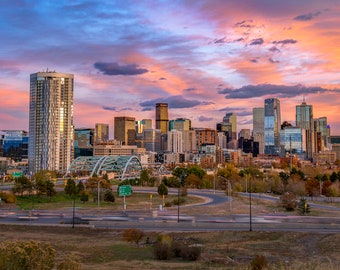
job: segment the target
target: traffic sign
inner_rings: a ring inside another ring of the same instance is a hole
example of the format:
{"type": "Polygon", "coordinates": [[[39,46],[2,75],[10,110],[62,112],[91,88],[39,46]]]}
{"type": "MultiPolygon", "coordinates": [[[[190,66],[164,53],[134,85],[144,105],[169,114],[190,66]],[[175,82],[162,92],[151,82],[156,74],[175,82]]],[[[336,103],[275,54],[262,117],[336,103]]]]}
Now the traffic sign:
{"type": "Polygon", "coordinates": [[[119,196],[130,196],[131,194],[131,185],[121,185],[123,186],[119,186],[119,196]]]}

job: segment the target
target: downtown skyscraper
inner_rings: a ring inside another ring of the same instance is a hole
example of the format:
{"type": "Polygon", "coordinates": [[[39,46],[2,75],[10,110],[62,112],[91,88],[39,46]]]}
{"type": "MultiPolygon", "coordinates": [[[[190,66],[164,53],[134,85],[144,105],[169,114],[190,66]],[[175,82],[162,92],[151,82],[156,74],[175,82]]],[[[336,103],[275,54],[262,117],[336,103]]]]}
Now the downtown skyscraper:
{"type": "Polygon", "coordinates": [[[28,151],[29,163],[29,172],[34,173],[42,169],[62,172],[66,172],[73,159],[74,153],[74,138],[73,109],[74,75],[48,71],[35,73],[30,75],[30,94],[29,117],[29,147],[28,151]]]}
{"type": "Polygon", "coordinates": [[[280,138],[281,120],[280,101],[276,98],[268,98],[270,99],[265,99],[264,104],[264,153],[271,155],[280,155],[280,138]]]}
{"type": "Polygon", "coordinates": [[[168,130],[169,130],[168,125],[169,120],[168,115],[168,103],[156,103],[155,110],[156,129],[157,129],[161,130],[161,134],[167,134],[168,130]]]}
{"type": "Polygon", "coordinates": [[[308,159],[312,159],[312,156],[315,151],[314,138],[314,129],[313,110],[313,106],[311,105],[307,105],[304,99],[301,105],[296,105],[296,126],[302,129],[305,134],[306,142],[305,148],[306,150],[306,156],[304,156],[308,159]]]}

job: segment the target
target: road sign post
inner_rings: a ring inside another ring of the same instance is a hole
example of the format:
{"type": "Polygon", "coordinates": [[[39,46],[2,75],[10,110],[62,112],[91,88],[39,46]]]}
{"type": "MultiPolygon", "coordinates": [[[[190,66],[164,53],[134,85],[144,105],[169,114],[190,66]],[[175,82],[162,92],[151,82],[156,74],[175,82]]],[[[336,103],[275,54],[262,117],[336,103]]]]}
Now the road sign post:
{"type": "Polygon", "coordinates": [[[123,186],[119,186],[119,192],[118,192],[120,197],[123,197],[123,209],[126,210],[126,196],[130,196],[131,194],[131,185],[121,185],[123,186]]]}

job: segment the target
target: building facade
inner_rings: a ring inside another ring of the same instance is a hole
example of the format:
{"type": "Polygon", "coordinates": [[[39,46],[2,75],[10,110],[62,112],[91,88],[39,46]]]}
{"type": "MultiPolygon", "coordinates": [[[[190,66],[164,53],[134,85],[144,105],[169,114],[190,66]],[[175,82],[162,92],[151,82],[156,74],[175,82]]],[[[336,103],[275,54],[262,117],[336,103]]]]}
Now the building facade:
{"type": "Polygon", "coordinates": [[[313,105],[307,105],[305,101],[303,101],[301,105],[297,105],[296,108],[296,126],[304,130],[305,130],[305,136],[306,140],[305,141],[306,145],[304,147],[306,152],[305,157],[307,159],[312,159],[313,153],[314,151],[315,153],[314,132],[313,110],[313,105]]]}
{"type": "Polygon", "coordinates": [[[30,98],[29,121],[29,148],[28,152],[29,160],[29,172],[33,173],[38,171],[44,169],[62,172],[66,172],[74,157],[74,145],[73,137],[74,133],[73,116],[73,102],[74,80],[73,74],[67,74],[47,71],[35,73],[30,75],[30,98]]]}
{"type": "Polygon", "coordinates": [[[276,98],[268,98],[270,99],[265,99],[264,104],[264,153],[270,155],[280,155],[280,136],[281,120],[280,101],[276,98]]]}
{"type": "Polygon", "coordinates": [[[136,145],[136,137],[135,118],[133,117],[128,117],[122,116],[124,117],[115,117],[114,120],[114,139],[121,142],[123,146],[124,145],[136,145]]]}
{"type": "Polygon", "coordinates": [[[74,158],[76,158],[80,156],[93,156],[94,135],[94,129],[92,128],[76,128],[74,131],[74,158]]]}
{"type": "Polygon", "coordinates": [[[109,126],[108,124],[100,123],[96,123],[95,126],[95,135],[94,142],[96,143],[105,142],[109,140],[109,126]]]}
{"type": "Polygon", "coordinates": [[[168,124],[169,120],[168,115],[168,103],[156,103],[155,110],[156,128],[157,129],[161,130],[161,134],[167,134],[168,130],[168,124]]]}
{"type": "Polygon", "coordinates": [[[0,152],[0,156],[5,157],[11,158],[13,160],[17,162],[28,158],[28,141],[29,139],[27,131],[21,130],[3,130],[0,134],[1,138],[0,139],[0,146],[1,150],[0,152]]]}
{"type": "Polygon", "coordinates": [[[261,108],[253,108],[253,135],[254,141],[259,143],[259,154],[264,154],[264,109],[263,107],[261,108]]]}
{"type": "Polygon", "coordinates": [[[183,131],[187,130],[191,130],[191,121],[190,119],[182,118],[177,118],[177,119],[169,121],[169,131],[174,130],[183,131]]]}

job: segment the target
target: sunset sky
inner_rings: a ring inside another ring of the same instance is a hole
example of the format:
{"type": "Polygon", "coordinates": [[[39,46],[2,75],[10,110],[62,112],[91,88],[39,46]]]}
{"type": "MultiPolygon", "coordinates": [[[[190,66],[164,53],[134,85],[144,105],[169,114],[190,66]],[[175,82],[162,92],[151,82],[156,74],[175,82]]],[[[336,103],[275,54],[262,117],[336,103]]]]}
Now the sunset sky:
{"type": "Polygon", "coordinates": [[[84,1],[54,1],[2,0],[0,4],[0,32],[1,36],[0,51],[0,129],[28,129],[29,109],[29,74],[49,70],[74,74],[75,79],[74,102],[74,127],[94,127],[95,123],[108,123],[112,128],[114,116],[132,116],[137,119],[154,118],[154,106],[156,102],[169,102],[169,119],[181,117],[191,118],[193,127],[216,128],[216,123],[221,121],[226,113],[234,112],[237,116],[238,128],[252,128],[252,107],[263,107],[265,98],[280,98],[282,120],[295,124],[295,107],[304,100],[313,106],[314,118],[326,116],[331,127],[331,135],[340,135],[340,2],[336,0],[245,0],[131,1],[84,1]]]}

